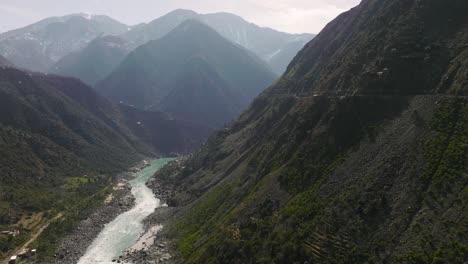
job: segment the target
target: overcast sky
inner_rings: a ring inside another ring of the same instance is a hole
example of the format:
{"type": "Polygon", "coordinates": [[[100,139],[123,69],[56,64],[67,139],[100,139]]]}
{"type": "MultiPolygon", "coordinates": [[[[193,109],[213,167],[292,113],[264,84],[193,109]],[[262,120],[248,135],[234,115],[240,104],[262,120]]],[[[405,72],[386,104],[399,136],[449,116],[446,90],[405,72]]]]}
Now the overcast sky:
{"type": "Polygon", "coordinates": [[[77,13],[103,14],[108,15],[124,23],[131,25],[150,21],[175,9],[181,8],[194,10],[200,13],[225,12],[235,13],[256,24],[291,33],[318,33],[325,25],[339,14],[357,5],[361,0],[0,0],[0,32],[2,32],[24,26],[35,22],[46,17],[77,13]]]}

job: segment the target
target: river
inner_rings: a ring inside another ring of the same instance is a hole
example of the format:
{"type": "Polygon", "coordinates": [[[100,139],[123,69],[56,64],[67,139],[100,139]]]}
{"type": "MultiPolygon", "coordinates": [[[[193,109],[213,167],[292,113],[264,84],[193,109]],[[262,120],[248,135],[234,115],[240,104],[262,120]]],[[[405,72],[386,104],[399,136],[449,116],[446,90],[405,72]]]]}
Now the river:
{"type": "Polygon", "coordinates": [[[135,206],[131,210],[121,214],[108,224],[105,227],[98,236],[88,248],[86,254],[80,258],[78,264],[89,264],[100,263],[111,264],[113,260],[117,258],[127,249],[137,242],[138,238],[142,235],[144,231],[143,220],[148,216],[153,213],[155,209],[161,206],[160,200],[155,197],[151,189],[146,186],[146,183],[152,175],[165,164],[174,159],[159,159],[153,161],[150,166],[142,170],[134,180],[130,181],[132,192],[135,198],[135,206]]]}

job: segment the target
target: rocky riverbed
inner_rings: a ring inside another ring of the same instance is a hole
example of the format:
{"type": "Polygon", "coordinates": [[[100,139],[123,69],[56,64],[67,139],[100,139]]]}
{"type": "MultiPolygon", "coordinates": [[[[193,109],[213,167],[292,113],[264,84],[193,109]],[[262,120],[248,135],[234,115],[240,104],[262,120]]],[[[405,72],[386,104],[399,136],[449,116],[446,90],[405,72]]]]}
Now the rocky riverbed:
{"type": "MultiPolygon", "coordinates": [[[[161,204],[170,205],[159,208],[144,221],[145,229],[147,231],[146,236],[153,228],[160,226],[165,226],[170,225],[168,221],[174,219],[175,215],[177,214],[178,208],[170,202],[175,193],[176,189],[170,182],[162,179],[180,170],[182,165],[181,158],[175,161],[167,164],[162,168],[147,182],[147,186],[151,189],[157,198],[161,200],[161,204]]],[[[162,229],[158,229],[158,232],[150,238],[150,243],[144,247],[137,250],[131,250],[129,251],[118,259],[121,263],[148,264],[172,264],[177,262],[173,252],[172,246],[174,241],[167,236],[167,229],[163,227],[162,229]]]]}
{"type": "Polygon", "coordinates": [[[130,186],[124,182],[120,182],[118,189],[111,195],[113,196],[111,200],[107,200],[105,205],[99,208],[87,219],[81,222],[71,235],[69,235],[61,241],[56,254],[54,263],[59,264],[76,264],[80,257],[84,255],[88,247],[97,236],[103,229],[105,225],[111,221],[120,214],[131,209],[134,205],[134,198],[131,192],[130,186]]]}
{"type": "MultiPolygon", "coordinates": [[[[172,241],[167,236],[164,228],[159,230],[150,238],[150,242],[143,247],[137,250],[133,250],[131,249],[118,259],[121,263],[150,264],[170,264],[175,263],[175,259],[173,255],[172,249],[170,246],[172,241]]],[[[175,208],[163,207],[157,209],[154,213],[145,220],[145,230],[147,230],[147,235],[155,227],[161,226],[161,224],[166,224],[166,220],[171,219],[172,214],[175,210],[175,208]]]]}
{"type": "Polygon", "coordinates": [[[93,241],[104,228],[106,224],[112,221],[119,215],[133,208],[135,204],[135,199],[131,192],[131,187],[127,180],[133,179],[139,171],[149,165],[147,162],[140,162],[138,165],[128,171],[118,175],[118,182],[114,188],[114,192],[105,200],[103,206],[100,207],[85,220],[79,223],[78,227],[70,234],[61,240],[55,255],[54,264],[76,264],[78,261],[85,253],[93,241]]]}

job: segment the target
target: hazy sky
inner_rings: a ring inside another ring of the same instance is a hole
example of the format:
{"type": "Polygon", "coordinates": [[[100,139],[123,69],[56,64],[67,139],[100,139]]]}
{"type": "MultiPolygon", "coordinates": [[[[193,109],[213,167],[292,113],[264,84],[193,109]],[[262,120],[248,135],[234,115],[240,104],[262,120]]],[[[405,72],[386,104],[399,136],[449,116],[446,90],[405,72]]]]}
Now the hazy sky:
{"type": "Polygon", "coordinates": [[[124,23],[131,25],[143,22],[148,22],[177,8],[191,9],[200,13],[223,12],[235,13],[256,24],[271,27],[283,31],[294,33],[300,33],[304,32],[317,33],[331,20],[341,13],[357,5],[361,0],[0,0],[0,33],[9,30],[27,25],[47,17],[75,13],[106,14],[124,23]]]}

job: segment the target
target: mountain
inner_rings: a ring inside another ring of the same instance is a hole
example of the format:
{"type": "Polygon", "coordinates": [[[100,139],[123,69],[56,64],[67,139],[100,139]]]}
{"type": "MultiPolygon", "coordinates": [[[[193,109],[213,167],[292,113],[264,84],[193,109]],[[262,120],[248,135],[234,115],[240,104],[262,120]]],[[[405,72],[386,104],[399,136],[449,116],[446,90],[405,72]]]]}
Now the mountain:
{"type": "Polygon", "coordinates": [[[245,105],[242,98],[236,90],[232,88],[230,84],[223,80],[211,65],[201,58],[194,58],[189,60],[181,71],[177,76],[171,90],[161,103],[161,109],[185,120],[190,120],[200,123],[204,123],[216,127],[221,127],[228,121],[238,115],[245,105]]]}
{"type": "Polygon", "coordinates": [[[160,40],[152,41],[132,52],[110,76],[97,85],[97,90],[116,101],[121,101],[142,108],[169,111],[181,118],[191,117],[195,114],[192,110],[198,108],[201,113],[211,112],[213,119],[199,115],[195,121],[202,121],[207,125],[218,126],[233,119],[248,103],[274,80],[275,76],[264,63],[254,55],[225,39],[205,24],[195,20],[187,20],[160,40]],[[221,108],[208,108],[208,106],[218,106],[221,108]],[[189,105],[179,103],[190,101],[189,105]]]}
{"type": "Polygon", "coordinates": [[[298,51],[299,51],[305,46],[306,42],[300,40],[298,41],[291,42],[288,44],[284,44],[286,45],[282,48],[281,52],[275,52],[268,56],[268,59],[267,59],[269,63],[275,71],[276,72],[280,74],[280,75],[284,73],[287,67],[291,62],[293,58],[297,55],[298,51]]]}
{"type": "Polygon", "coordinates": [[[135,47],[146,43],[151,40],[156,40],[162,37],[171,31],[183,22],[190,19],[197,19],[205,23],[214,29],[224,37],[238,44],[251,51],[267,62],[279,76],[283,73],[289,63],[303,46],[315,36],[311,34],[290,34],[279,32],[269,28],[263,28],[248,22],[238,16],[228,13],[202,14],[198,14],[192,11],[179,9],[172,12],[147,24],[138,25],[122,35],[123,38],[133,43],[135,47]]]}
{"type": "Polygon", "coordinates": [[[281,32],[268,28],[260,27],[252,23],[247,22],[242,18],[233,14],[227,13],[217,13],[213,14],[201,15],[200,19],[209,25],[226,38],[240,45],[253,52],[258,56],[266,61],[278,75],[283,74],[287,66],[296,55],[315,35],[311,34],[290,34],[281,32]]]}
{"type": "Polygon", "coordinates": [[[135,48],[142,45],[147,43],[152,40],[156,40],[163,37],[177,27],[182,23],[187,20],[198,18],[198,14],[193,11],[187,10],[178,9],[169,13],[166,15],[156,19],[147,24],[143,23],[133,27],[130,31],[123,33],[121,37],[130,42],[135,48]]]}
{"type": "Polygon", "coordinates": [[[14,30],[0,34],[0,54],[12,62],[18,67],[32,70],[45,72],[54,64],[64,57],[72,52],[77,51],[87,46],[90,42],[101,34],[112,35],[121,34],[129,29],[127,26],[106,16],[98,16],[82,14],[48,18],[36,23],[23,28],[14,30]]]}
{"type": "Polygon", "coordinates": [[[2,56],[0,56],[0,66],[12,66],[13,64],[5,58],[2,56]]]}
{"type": "Polygon", "coordinates": [[[201,144],[210,130],[192,123],[175,120],[163,113],[146,112],[123,105],[115,105],[102,97],[78,80],[56,76],[30,73],[11,68],[0,69],[0,165],[2,169],[0,176],[0,226],[15,224],[24,213],[38,213],[53,209],[62,210],[71,203],[78,203],[78,199],[94,195],[98,192],[96,184],[103,184],[102,188],[108,188],[108,175],[125,170],[144,157],[187,152],[201,144]],[[83,183],[83,193],[78,194],[66,191],[69,182],[76,179],[83,183]]]}
{"type": "MultiPolygon", "coordinates": [[[[187,159],[175,162],[156,174],[154,189],[175,189],[169,199],[172,209],[160,211],[151,218],[165,227],[159,237],[168,239],[179,263],[464,263],[468,254],[466,228],[467,219],[468,101],[468,47],[468,1],[364,0],[360,5],[339,16],[300,52],[281,79],[259,96],[236,122],[212,136],[203,148],[187,159]]],[[[146,254],[151,261],[158,250],[146,254]]]]}
{"type": "Polygon", "coordinates": [[[75,77],[92,86],[106,77],[122,62],[125,57],[131,50],[129,45],[121,38],[114,36],[100,36],[91,42],[88,46],[81,50],[72,53],[64,57],[53,66],[49,72],[61,75],[75,77]]]}

